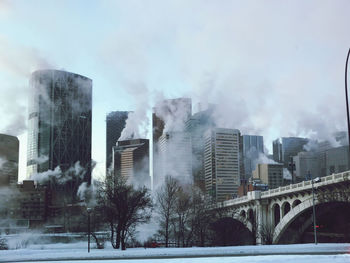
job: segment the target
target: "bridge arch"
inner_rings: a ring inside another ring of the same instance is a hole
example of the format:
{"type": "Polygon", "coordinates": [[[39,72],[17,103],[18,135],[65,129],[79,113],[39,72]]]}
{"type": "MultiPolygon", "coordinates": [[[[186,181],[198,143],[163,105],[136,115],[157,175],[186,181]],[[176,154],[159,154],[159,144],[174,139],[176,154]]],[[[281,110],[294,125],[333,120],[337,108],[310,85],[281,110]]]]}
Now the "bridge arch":
{"type": "Polygon", "coordinates": [[[213,236],[212,245],[219,246],[225,246],[246,245],[250,245],[254,243],[254,238],[251,231],[242,221],[237,218],[229,217],[224,217],[211,224],[211,228],[213,232],[213,236]]]}
{"type": "Polygon", "coordinates": [[[280,220],[280,207],[278,203],[275,203],[273,206],[273,210],[272,208],[273,214],[273,225],[276,226],[279,224],[280,220]]]}
{"type": "Polygon", "coordinates": [[[283,203],[282,206],[282,217],[284,217],[287,213],[288,215],[288,213],[291,209],[290,203],[287,201],[283,203]]]}
{"type": "Polygon", "coordinates": [[[298,199],[294,200],[292,204],[292,208],[293,208],[300,204],[302,202],[298,199]]]}
{"type": "MultiPolygon", "coordinates": [[[[301,215],[308,210],[311,210],[313,205],[312,201],[312,197],[307,199],[293,207],[293,205],[292,204],[292,209],[284,216],[276,226],[274,231],[273,242],[274,244],[279,243],[280,240],[283,235],[290,225],[291,224],[301,215]]],[[[327,200],[323,200],[320,202],[317,198],[315,201],[315,206],[317,206],[317,210],[320,205],[321,205],[333,203],[335,204],[344,203],[350,204],[349,200],[345,200],[342,198],[335,198],[337,199],[327,200]]],[[[308,222],[304,222],[302,226],[299,234],[305,230],[305,228],[313,221],[309,218],[308,222]]]]}
{"type": "Polygon", "coordinates": [[[241,218],[246,219],[246,214],[245,210],[241,210],[240,215],[241,218]]]}

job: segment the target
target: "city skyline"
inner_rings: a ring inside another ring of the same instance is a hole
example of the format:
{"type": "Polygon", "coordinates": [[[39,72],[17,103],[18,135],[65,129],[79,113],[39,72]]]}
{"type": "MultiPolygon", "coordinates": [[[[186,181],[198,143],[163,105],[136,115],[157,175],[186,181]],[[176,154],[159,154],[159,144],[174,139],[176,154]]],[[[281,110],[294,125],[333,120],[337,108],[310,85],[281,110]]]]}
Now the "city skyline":
{"type": "Polygon", "coordinates": [[[244,134],[262,135],[270,153],[272,140],[278,137],[295,136],[325,139],[335,131],[345,130],[345,103],[343,91],[343,75],[347,46],[350,41],[345,25],[350,22],[346,12],[350,7],[347,1],[296,3],[289,3],[287,16],[286,6],[277,2],[263,3],[241,3],[233,1],[217,5],[195,1],[183,1],[164,3],[155,0],[152,8],[140,2],[90,3],[62,1],[54,6],[44,2],[0,1],[0,28],[2,33],[0,40],[0,72],[1,88],[0,109],[3,122],[0,132],[20,136],[20,179],[24,179],[23,165],[25,157],[27,123],[26,116],[29,92],[29,74],[38,69],[48,68],[63,69],[89,77],[94,81],[92,133],[92,158],[97,161],[96,177],[105,172],[105,115],[111,111],[146,111],[148,118],[148,133],[146,138],[150,138],[151,107],[164,98],[191,97],[195,106],[198,102],[219,104],[217,120],[226,128],[238,128],[244,134]],[[58,15],[64,8],[66,14],[64,21],[58,15]],[[58,23],[41,23],[52,18],[58,23]],[[84,5],[84,12],[75,13],[84,5]],[[201,11],[194,8],[201,4],[201,11]],[[130,32],[122,28],[134,28],[130,32]],[[103,22],[98,21],[103,16],[103,22]]]}

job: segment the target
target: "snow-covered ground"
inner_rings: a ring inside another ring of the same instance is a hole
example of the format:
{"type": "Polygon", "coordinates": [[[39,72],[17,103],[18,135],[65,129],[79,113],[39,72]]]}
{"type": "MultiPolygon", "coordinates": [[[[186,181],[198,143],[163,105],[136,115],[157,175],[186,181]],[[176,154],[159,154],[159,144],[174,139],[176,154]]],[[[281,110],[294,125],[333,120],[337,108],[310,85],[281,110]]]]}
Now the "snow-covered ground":
{"type": "Polygon", "coordinates": [[[77,243],[65,244],[33,245],[23,249],[0,251],[0,262],[21,262],[25,261],[38,262],[50,262],[50,260],[61,260],[65,262],[80,262],[80,258],[84,262],[96,262],[99,260],[114,262],[117,258],[119,263],[128,262],[132,259],[134,263],[143,262],[148,263],[152,262],[173,263],[188,262],[192,263],[207,262],[218,262],[222,263],[237,262],[274,262],[293,263],[298,262],[337,263],[350,262],[350,244],[322,244],[282,245],[260,246],[215,247],[211,247],[201,248],[197,247],[189,248],[138,248],[128,249],[125,251],[115,250],[110,247],[100,250],[92,248],[90,253],[87,252],[87,244],[81,242],[77,243]]]}

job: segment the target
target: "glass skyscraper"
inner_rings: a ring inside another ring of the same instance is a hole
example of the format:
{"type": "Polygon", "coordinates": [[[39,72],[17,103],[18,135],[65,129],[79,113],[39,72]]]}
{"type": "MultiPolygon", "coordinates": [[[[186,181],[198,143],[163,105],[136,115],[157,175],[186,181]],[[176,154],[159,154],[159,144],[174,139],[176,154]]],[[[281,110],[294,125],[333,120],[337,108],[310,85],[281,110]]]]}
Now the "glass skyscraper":
{"type": "Polygon", "coordinates": [[[63,174],[69,171],[71,179],[67,184],[70,184],[69,193],[74,198],[77,189],[82,181],[91,183],[91,129],[92,107],[92,80],[86,77],[73,73],[57,70],[40,70],[33,73],[30,80],[31,95],[29,107],[27,163],[27,175],[29,178],[32,174],[41,173],[50,170],[60,169],[63,174]]]}
{"type": "Polygon", "coordinates": [[[128,115],[129,112],[125,111],[113,111],[108,114],[106,118],[106,169],[110,168],[110,167],[112,163],[112,148],[117,145],[116,144],[125,126],[128,115]]]}

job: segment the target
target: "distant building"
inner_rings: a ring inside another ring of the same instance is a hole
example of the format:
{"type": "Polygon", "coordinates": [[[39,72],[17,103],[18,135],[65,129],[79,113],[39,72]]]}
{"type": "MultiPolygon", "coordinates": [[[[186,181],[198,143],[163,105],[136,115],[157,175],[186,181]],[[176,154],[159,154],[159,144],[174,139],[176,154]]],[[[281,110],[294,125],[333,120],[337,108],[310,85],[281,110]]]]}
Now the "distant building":
{"type": "Polygon", "coordinates": [[[314,152],[300,152],[294,157],[293,158],[295,164],[296,180],[298,182],[311,179],[310,176],[312,177],[316,177],[320,175],[319,166],[319,159],[316,153],[314,152]]]}
{"type": "Polygon", "coordinates": [[[293,137],[282,137],[280,142],[280,139],[273,141],[273,151],[274,161],[285,164],[284,165],[284,167],[288,168],[291,161],[291,158],[295,156],[300,152],[305,151],[304,147],[309,141],[309,140],[305,138],[293,137]]]}
{"type": "Polygon", "coordinates": [[[58,180],[51,180],[46,182],[50,187],[56,199],[50,200],[50,204],[61,205],[64,199],[70,202],[75,202],[79,185],[83,182],[91,183],[91,128],[92,106],[92,80],[86,77],[76,74],[58,70],[40,70],[33,73],[30,80],[31,95],[29,107],[27,163],[27,173],[28,177],[34,174],[45,172],[49,170],[53,171],[59,167],[63,174],[68,173],[72,179],[63,183],[59,183],[58,180]],[[76,174],[78,165],[79,167],[79,175],[76,174]]]}
{"type": "Polygon", "coordinates": [[[206,192],[214,201],[221,201],[233,198],[237,196],[240,183],[240,132],[236,129],[229,129],[215,128],[206,132],[205,139],[205,150],[204,154],[205,166],[205,182],[206,192]]]}
{"type": "Polygon", "coordinates": [[[283,164],[258,164],[253,172],[253,178],[256,179],[260,179],[262,183],[267,184],[269,189],[273,189],[278,187],[283,186],[283,164]]]}
{"type": "Polygon", "coordinates": [[[349,150],[348,146],[342,146],[340,147],[334,148],[327,150],[326,151],[326,169],[327,175],[330,175],[334,173],[340,173],[348,170],[349,164],[349,150]]]}
{"type": "Polygon", "coordinates": [[[125,126],[128,115],[129,112],[125,111],[115,111],[108,113],[108,114],[106,118],[106,171],[111,166],[112,162],[112,149],[116,144],[125,126]]]}
{"type": "Polygon", "coordinates": [[[5,186],[16,185],[18,181],[18,173],[19,151],[19,141],[17,137],[4,134],[0,134],[0,186],[5,186]]]}
{"type": "Polygon", "coordinates": [[[150,188],[151,184],[150,172],[149,165],[149,140],[145,139],[134,139],[128,140],[118,141],[116,146],[113,147],[113,161],[112,165],[114,169],[114,176],[121,176],[127,179],[129,183],[136,187],[141,187],[145,186],[150,188]]]}
{"type": "Polygon", "coordinates": [[[158,145],[158,149],[159,153],[158,162],[159,167],[158,174],[160,181],[164,181],[164,179],[168,176],[178,179],[180,183],[185,184],[191,184],[193,181],[192,173],[191,154],[191,143],[190,134],[185,132],[166,132],[159,138],[158,145]]]}
{"type": "Polygon", "coordinates": [[[255,168],[260,154],[264,153],[264,149],[263,136],[249,135],[244,135],[242,137],[243,147],[243,151],[244,173],[244,178],[241,178],[246,181],[252,176],[252,172],[255,168]]]}
{"type": "Polygon", "coordinates": [[[33,180],[24,180],[23,183],[6,187],[0,189],[0,198],[2,201],[0,205],[0,232],[17,232],[29,228],[35,228],[43,225],[47,217],[47,209],[46,188],[35,184],[33,180]]]}
{"type": "Polygon", "coordinates": [[[273,160],[278,163],[282,163],[283,162],[282,151],[282,145],[280,141],[280,139],[277,139],[273,141],[273,160]]]}
{"type": "Polygon", "coordinates": [[[178,98],[172,99],[164,100],[157,105],[153,109],[152,120],[153,154],[153,189],[154,189],[162,184],[164,179],[160,173],[161,168],[159,158],[161,158],[159,154],[159,139],[163,134],[165,132],[183,132],[185,129],[185,124],[190,117],[192,112],[192,103],[190,98],[178,98]]]}
{"type": "Polygon", "coordinates": [[[205,189],[205,183],[204,160],[204,154],[205,140],[204,135],[207,130],[215,127],[215,124],[213,116],[214,107],[212,105],[209,109],[195,113],[191,117],[186,123],[186,131],[190,134],[191,138],[192,152],[192,172],[193,178],[195,185],[199,187],[204,191],[205,189]]]}

